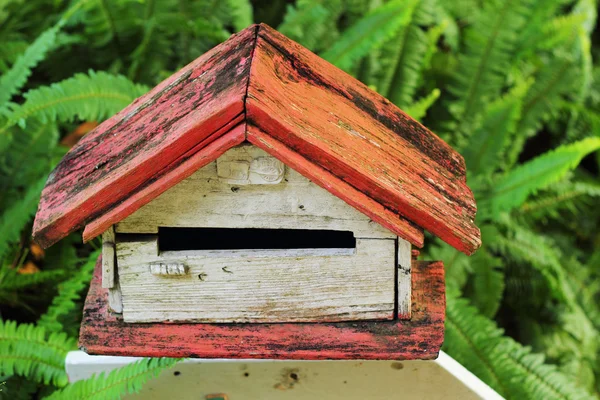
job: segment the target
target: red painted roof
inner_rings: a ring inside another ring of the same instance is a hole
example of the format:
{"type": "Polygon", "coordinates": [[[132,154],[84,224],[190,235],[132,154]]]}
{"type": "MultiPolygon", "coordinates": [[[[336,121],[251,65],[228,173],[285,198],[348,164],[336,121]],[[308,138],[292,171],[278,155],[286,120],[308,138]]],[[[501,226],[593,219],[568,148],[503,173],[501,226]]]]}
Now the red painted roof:
{"type": "Polygon", "coordinates": [[[461,251],[470,254],[480,246],[480,233],[474,222],[476,207],[473,195],[466,184],[464,159],[433,133],[378,94],[347,74],[265,25],[257,25],[246,29],[197,59],[88,134],[64,158],[50,176],[44,190],[34,225],[34,238],[46,247],[85,225],[84,239],[90,239],[127,216],[235,145],[248,141],[268,152],[387,228],[419,247],[423,244],[422,228],[430,231],[461,251]]]}

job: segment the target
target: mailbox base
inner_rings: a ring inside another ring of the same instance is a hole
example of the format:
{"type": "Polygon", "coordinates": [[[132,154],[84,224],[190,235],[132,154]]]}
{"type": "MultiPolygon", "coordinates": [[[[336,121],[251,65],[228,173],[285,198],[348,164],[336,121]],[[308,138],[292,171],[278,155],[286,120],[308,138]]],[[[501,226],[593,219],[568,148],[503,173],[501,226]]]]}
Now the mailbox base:
{"type": "Polygon", "coordinates": [[[443,341],[445,304],[444,267],[441,262],[412,261],[412,320],[344,322],[338,323],[225,324],[125,323],[119,315],[108,311],[108,290],[101,287],[101,259],[99,258],[89,292],[85,304],[79,345],[87,354],[150,357],[245,358],[314,360],[321,359],[368,359],[393,360],[436,359],[443,341]]]}

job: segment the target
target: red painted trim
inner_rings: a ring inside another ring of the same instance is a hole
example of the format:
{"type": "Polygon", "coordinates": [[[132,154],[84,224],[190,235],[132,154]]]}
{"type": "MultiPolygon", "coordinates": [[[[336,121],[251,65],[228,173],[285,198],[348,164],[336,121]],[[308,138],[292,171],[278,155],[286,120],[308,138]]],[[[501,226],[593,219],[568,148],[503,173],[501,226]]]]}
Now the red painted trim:
{"type": "Polygon", "coordinates": [[[111,226],[130,215],[142,206],[148,203],[167,190],[191,175],[196,171],[216,159],[232,147],[241,144],[245,139],[246,127],[245,123],[238,123],[244,119],[240,117],[222,129],[230,131],[224,135],[219,131],[214,134],[217,139],[210,137],[188,152],[190,155],[177,161],[173,169],[163,175],[158,176],[155,180],[147,182],[146,186],[126,199],[121,203],[87,225],[83,234],[83,240],[86,242],[101,234],[111,226]],[[238,124],[232,130],[229,125],[238,124]],[[204,142],[209,142],[208,146],[204,142]]]}
{"type": "Polygon", "coordinates": [[[348,204],[369,217],[373,220],[402,238],[419,247],[423,247],[424,235],[421,229],[362,193],[327,171],[305,159],[301,155],[287,147],[266,133],[262,132],[259,128],[249,125],[247,139],[251,143],[267,152],[326,190],[343,200],[348,204]]]}
{"type": "Polygon", "coordinates": [[[107,290],[101,287],[101,264],[99,260],[85,304],[80,334],[80,347],[90,354],[161,357],[237,358],[304,359],[382,359],[403,360],[436,358],[443,341],[445,303],[444,270],[442,262],[414,262],[412,267],[413,287],[413,303],[412,320],[406,321],[348,322],[344,323],[260,324],[128,324],[107,311],[107,290]]]}
{"type": "Polygon", "coordinates": [[[255,49],[246,104],[248,123],[259,128],[313,164],[321,167],[388,209],[430,231],[461,251],[470,254],[480,246],[480,233],[474,223],[476,208],[473,196],[465,181],[464,159],[444,142],[381,96],[357,80],[286,37],[271,29],[261,27],[255,49]]]}
{"type": "Polygon", "coordinates": [[[43,191],[33,230],[34,239],[43,246],[47,247],[76,229],[82,228],[87,222],[104,214],[134,193],[148,181],[163,173],[177,160],[210,137],[216,139],[213,134],[243,114],[252,51],[255,43],[256,27],[251,27],[208,52],[128,107],[87,134],[63,159],[51,174],[43,191]]]}
{"type": "Polygon", "coordinates": [[[43,192],[34,226],[34,239],[46,247],[75,230],[89,224],[84,235],[86,240],[128,215],[191,172],[191,166],[172,172],[182,160],[189,158],[229,131],[229,127],[247,121],[262,132],[261,141],[263,147],[272,142],[271,155],[295,162],[296,168],[379,223],[417,246],[423,246],[422,229],[427,229],[461,251],[470,254],[480,246],[480,232],[474,223],[476,208],[473,196],[465,181],[465,166],[462,157],[435,135],[382,97],[352,77],[265,25],[249,27],[199,58],[88,134],[65,157],[50,176],[43,192]]]}

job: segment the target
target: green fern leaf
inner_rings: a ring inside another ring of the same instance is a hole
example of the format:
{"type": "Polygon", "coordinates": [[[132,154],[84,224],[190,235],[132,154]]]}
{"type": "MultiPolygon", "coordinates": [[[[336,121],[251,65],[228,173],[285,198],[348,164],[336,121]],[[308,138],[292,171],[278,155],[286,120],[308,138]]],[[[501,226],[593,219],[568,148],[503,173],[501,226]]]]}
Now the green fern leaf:
{"type": "Polygon", "coordinates": [[[470,137],[468,144],[461,152],[465,160],[470,176],[476,176],[484,173],[491,174],[501,165],[502,155],[515,131],[520,115],[523,100],[531,83],[524,83],[516,86],[510,93],[492,103],[487,109],[480,124],[470,137]]]}
{"type": "Polygon", "coordinates": [[[417,0],[393,0],[373,10],[343,33],[339,39],[329,50],[322,54],[322,57],[339,67],[346,70],[350,69],[353,65],[355,61],[364,56],[370,51],[379,47],[388,39],[409,23],[417,0]]]}
{"type": "Polygon", "coordinates": [[[507,154],[507,166],[511,167],[516,163],[526,140],[537,133],[543,124],[557,114],[557,109],[554,105],[561,102],[563,97],[572,91],[573,87],[579,78],[577,65],[572,57],[567,55],[560,51],[556,51],[551,57],[541,59],[542,64],[533,77],[534,81],[524,100],[520,119],[516,129],[517,134],[510,145],[507,154]]]}
{"type": "Polygon", "coordinates": [[[322,36],[332,34],[327,31],[328,25],[327,21],[331,18],[331,14],[330,10],[318,1],[310,0],[298,0],[295,6],[289,4],[283,22],[278,26],[278,31],[312,50],[316,50],[322,46],[322,36]]]}
{"type": "Polygon", "coordinates": [[[176,364],[180,359],[157,358],[152,359],[143,359],[115,370],[107,374],[103,372],[88,379],[76,382],[59,391],[55,392],[44,399],[49,400],[91,400],[95,399],[102,400],[117,400],[126,394],[130,394],[139,392],[145,382],[158,375],[159,372],[176,364]]]}
{"type": "Polygon", "coordinates": [[[544,277],[551,296],[573,307],[575,303],[574,295],[566,283],[566,273],[560,260],[561,255],[557,247],[550,238],[540,235],[512,221],[507,218],[503,218],[502,223],[507,230],[506,235],[497,235],[494,241],[487,244],[491,249],[500,253],[506,258],[514,260],[519,263],[524,267],[528,265],[536,269],[544,277]]]}
{"type": "Polygon", "coordinates": [[[14,203],[0,215],[0,261],[6,256],[11,244],[17,241],[21,232],[25,226],[30,220],[35,213],[41,192],[45,184],[46,177],[44,177],[28,188],[24,196],[21,200],[14,203]]]}
{"type": "MultiPolygon", "coordinates": [[[[473,273],[465,294],[478,309],[481,314],[490,318],[494,317],[500,306],[504,291],[505,286],[504,279],[504,272],[501,258],[493,257],[486,247],[485,247],[472,256],[470,262],[473,273]]],[[[494,239],[500,234],[496,228],[492,225],[486,225],[481,227],[482,235],[482,241],[485,243],[494,239]]]]}
{"type": "Polygon", "coordinates": [[[59,134],[55,124],[43,124],[37,121],[31,121],[27,129],[23,129],[16,127],[10,130],[11,141],[0,163],[0,172],[5,178],[0,181],[0,208],[6,208],[8,201],[21,196],[22,188],[32,184],[49,173],[53,165],[53,158],[57,144],[59,134]]]}
{"type": "Polygon", "coordinates": [[[419,0],[415,6],[415,10],[405,27],[401,28],[398,33],[383,44],[380,51],[380,76],[370,83],[376,87],[379,92],[399,107],[404,107],[412,103],[414,94],[420,81],[420,76],[426,61],[426,57],[431,48],[436,48],[436,44],[431,42],[426,31],[421,26],[431,25],[434,20],[435,0],[419,0]]]}
{"type": "Polygon", "coordinates": [[[64,333],[54,333],[48,336],[43,328],[39,328],[29,324],[18,324],[13,321],[0,321],[0,375],[19,375],[38,382],[47,384],[51,383],[59,387],[65,386],[69,381],[64,368],[64,362],[67,352],[75,348],[75,340],[66,337],[64,333]]]}
{"type": "Polygon", "coordinates": [[[238,31],[243,29],[247,27],[252,24],[253,20],[253,10],[251,2],[248,0],[227,0],[227,4],[231,12],[231,17],[234,29],[238,31]]]}
{"type": "Polygon", "coordinates": [[[404,108],[404,112],[419,121],[426,115],[427,111],[435,102],[439,97],[441,93],[439,89],[434,89],[430,94],[420,99],[414,103],[404,108]]]}
{"type": "Polygon", "coordinates": [[[121,110],[147,91],[147,87],[133,83],[123,76],[117,76],[102,72],[89,71],[89,74],[77,74],[71,78],[54,84],[29,91],[24,96],[26,100],[24,104],[12,107],[12,112],[9,116],[8,126],[17,123],[23,127],[29,118],[36,118],[45,123],[52,121],[57,121],[65,122],[77,119],[84,121],[101,121],[121,110]]]}
{"type": "Polygon", "coordinates": [[[588,199],[591,197],[595,198],[600,197],[600,184],[593,182],[580,181],[574,182],[569,180],[559,182],[549,187],[547,191],[541,195],[531,199],[524,203],[519,210],[521,215],[531,216],[535,220],[540,220],[544,222],[549,218],[561,218],[560,211],[565,210],[573,211],[573,214],[577,214],[578,209],[576,201],[580,199],[588,199]]]}
{"type": "Polygon", "coordinates": [[[509,211],[523,204],[529,195],[558,181],[579,164],[582,158],[588,154],[600,149],[600,138],[589,138],[572,144],[562,146],[550,152],[544,154],[512,170],[496,181],[490,199],[492,212],[496,215],[503,211],[509,211]]]}
{"type": "Polygon", "coordinates": [[[64,330],[60,318],[66,315],[74,309],[76,305],[74,301],[78,300],[83,289],[87,287],[91,279],[100,251],[95,251],[89,257],[86,263],[80,267],[73,276],[59,285],[58,296],[54,297],[51,304],[45,314],[41,316],[36,325],[46,328],[50,332],[59,332],[64,330]]]}
{"type": "Polygon", "coordinates": [[[503,335],[503,331],[496,326],[493,321],[481,315],[464,299],[457,298],[454,293],[449,293],[449,300],[446,315],[446,332],[444,348],[449,354],[505,397],[519,399],[566,399],[581,400],[590,398],[590,394],[576,386],[553,366],[544,363],[544,356],[533,353],[510,338],[503,335]]]}
{"type": "Polygon", "coordinates": [[[0,297],[7,299],[9,298],[6,292],[9,292],[26,289],[30,287],[44,283],[57,281],[64,276],[64,272],[60,270],[43,270],[33,274],[20,274],[11,266],[5,265],[0,270],[0,297]]]}
{"type": "Polygon", "coordinates": [[[0,107],[4,106],[10,99],[14,95],[23,87],[31,73],[31,71],[38,63],[44,59],[47,53],[54,45],[59,28],[55,26],[49,29],[40,35],[25,51],[17,60],[10,70],[0,77],[0,107]]]}
{"type": "Polygon", "coordinates": [[[531,0],[524,1],[518,0],[494,0],[485,3],[482,12],[471,27],[465,32],[465,53],[459,57],[460,64],[455,77],[454,84],[450,86],[450,91],[457,99],[448,107],[456,121],[456,126],[452,129],[456,134],[465,136],[471,133],[477,125],[480,118],[488,103],[499,96],[502,88],[506,82],[506,71],[510,68],[517,45],[520,30],[527,24],[527,20],[533,9],[531,0]]]}

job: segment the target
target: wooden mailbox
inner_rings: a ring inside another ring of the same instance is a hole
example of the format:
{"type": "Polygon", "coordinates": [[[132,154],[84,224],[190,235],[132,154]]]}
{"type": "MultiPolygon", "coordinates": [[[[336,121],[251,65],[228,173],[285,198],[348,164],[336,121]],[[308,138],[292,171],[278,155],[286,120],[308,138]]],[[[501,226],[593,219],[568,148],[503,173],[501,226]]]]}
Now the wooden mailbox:
{"type": "Polygon", "coordinates": [[[468,255],[480,246],[480,233],[474,222],[476,206],[466,181],[463,157],[427,129],[369,88],[266,25],[255,25],[234,36],[197,59],[87,135],[63,159],[48,179],[35,221],[34,238],[45,247],[83,227],[85,240],[103,235],[103,250],[85,305],[79,346],[91,354],[144,356],[307,359],[435,359],[443,340],[445,298],[442,262],[419,262],[411,258],[411,245],[422,247],[424,228],[468,255]]]}

